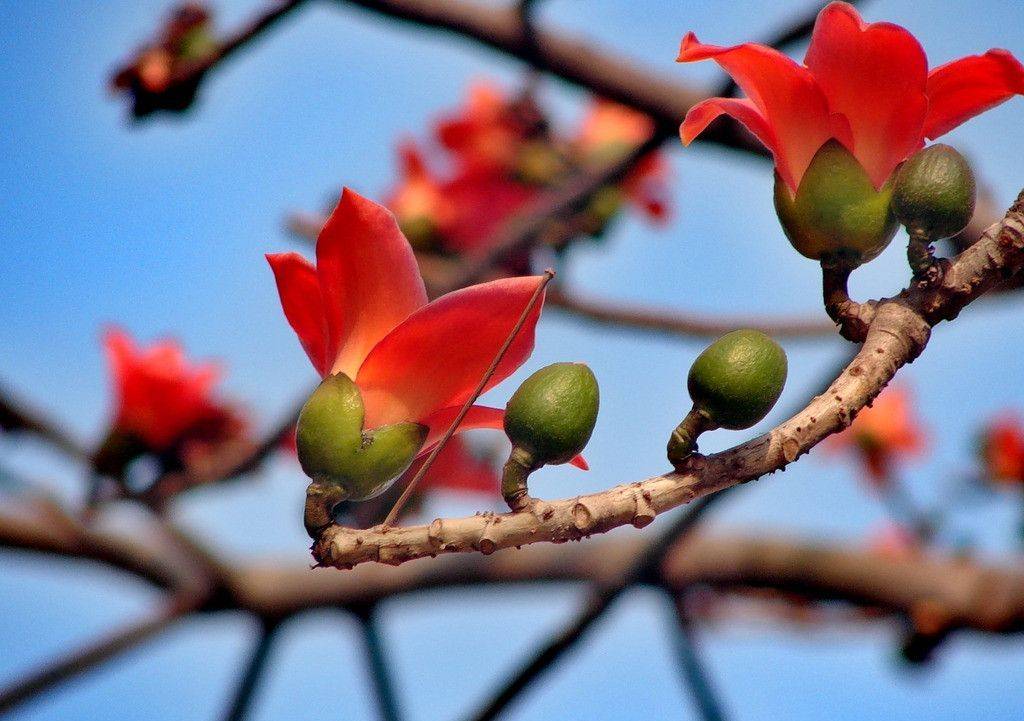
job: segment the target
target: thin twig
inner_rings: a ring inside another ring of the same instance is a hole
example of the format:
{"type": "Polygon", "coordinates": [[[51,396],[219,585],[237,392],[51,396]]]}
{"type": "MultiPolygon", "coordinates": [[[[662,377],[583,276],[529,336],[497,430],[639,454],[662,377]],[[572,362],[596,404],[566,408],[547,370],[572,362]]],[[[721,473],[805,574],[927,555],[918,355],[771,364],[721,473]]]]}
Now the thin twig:
{"type": "Polygon", "coordinates": [[[748,317],[705,317],[673,310],[653,308],[581,297],[558,287],[553,287],[548,294],[546,305],[594,322],[659,333],[675,337],[696,338],[715,338],[738,328],[758,329],[777,338],[806,339],[819,339],[824,336],[835,335],[836,327],[832,321],[807,319],[775,319],[748,317]]]}
{"type": "Polygon", "coordinates": [[[227,721],[243,721],[248,715],[256,690],[263,675],[273,645],[276,639],[280,623],[273,619],[272,621],[261,621],[258,638],[249,658],[231,702],[223,718],[227,721]]]}
{"type": "Polygon", "coordinates": [[[666,554],[692,531],[707,509],[729,494],[723,492],[702,497],[688,506],[661,536],[652,541],[618,580],[594,592],[579,614],[541,648],[470,718],[474,721],[490,721],[499,716],[518,695],[543,673],[552,666],[583,637],[586,632],[628,588],[638,583],[648,582],[657,575],[666,554]]]}
{"type": "Polygon", "coordinates": [[[76,461],[88,461],[92,455],[85,447],[55,423],[46,418],[43,414],[17,399],[0,383],[0,431],[23,432],[34,434],[76,461]]]}
{"type": "Polygon", "coordinates": [[[193,597],[177,598],[154,614],[139,622],[134,623],[95,642],[87,645],[29,674],[0,691],[0,716],[7,714],[24,703],[38,697],[49,689],[76,678],[110,660],[116,656],[137,646],[163,631],[176,622],[196,610],[203,600],[193,597]]]}
{"type": "Polygon", "coordinates": [[[381,721],[401,721],[402,716],[391,672],[391,666],[387,657],[376,616],[376,609],[372,605],[355,610],[361,629],[365,654],[376,696],[381,721]]]}
{"type": "Polygon", "coordinates": [[[677,655],[678,665],[685,684],[703,721],[725,721],[725,715],[722,704],[711,682],[700,654],[699,643],[694,634],[693,625],[682,594],[667,590],[666,594],[673,605],[675,619],[673,636],[677,655]]]}
{"type": "Polygon", "coordinates": [[[547,285],[556,274],[552,269],[546,269],[543,274],[542,278],[512,329],[481,378],[477,386],[468,398],[446,431],[409,482],[382,524],[386,528],[393,525],[418,484],[426,474],[442,450],[459,426],[484,389],[540,299],[547,285]]]}
{"type": "Polygon", "coordinates": [[[503,259],[531,243],[553,219],[569,215],[583,207],[594,194],[602,188],[619,182],[646,156],[662,144],[667,136],[661,132],[657,132],[622,158],[597,171],[582,172],[562,186],[543,195],[520,214],[513,216],[480,252],[466,256],[451,278],[439,288],[432,289],[435,294],[452,291],[479,281],[496,265],[503,259]]]}

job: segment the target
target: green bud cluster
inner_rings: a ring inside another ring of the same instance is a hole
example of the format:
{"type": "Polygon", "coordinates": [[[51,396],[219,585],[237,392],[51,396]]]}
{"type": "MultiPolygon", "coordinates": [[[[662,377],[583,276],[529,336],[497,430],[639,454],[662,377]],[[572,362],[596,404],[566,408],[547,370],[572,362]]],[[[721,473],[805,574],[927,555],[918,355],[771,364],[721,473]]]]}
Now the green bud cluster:
{"type": "MultiPolygon", "coordinates": [[[[876,257],[887,247],[901,223],[908,229],[912,242],[925,243],[954,235],[966,226],[973,212],[976,190],[974,177],[966,160],[954,148],[939,144],[923,149],[904,162],[882,187],[876,190],[862,165],[840,142],[831,139],[818,150],[802,177],[795,195],[777,174],[774,196],[776,210],[784,231],[794,248],[804,256],[834,266],[855,267],[876,257]]],[[[925,260],[930,262],[930,249],[925,260]]]]}

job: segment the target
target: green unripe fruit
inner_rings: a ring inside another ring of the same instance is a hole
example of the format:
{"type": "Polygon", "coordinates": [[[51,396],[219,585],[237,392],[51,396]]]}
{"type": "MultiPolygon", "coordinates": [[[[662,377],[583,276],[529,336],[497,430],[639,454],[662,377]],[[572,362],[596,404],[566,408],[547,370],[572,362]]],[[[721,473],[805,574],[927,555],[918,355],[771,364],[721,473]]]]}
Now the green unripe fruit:
{"type": "Polygon", "coordinates": [[[512,396],[506,407],[504,428],[512,443],[530,456],[533,466],[567,463],[582,451],[591,437],[597,418],[599,406],[599,391],[597,381],[592,371],[586,365],[578,363],[555,363],[539,370],[525,380],[512,396]]]}
{"type": "Polygon", "coordinates": [[[427,428],[417,423],[406,422],[363,431],[364,407],[360,391],[353,381],[343,374],[339,373],[326,378],[309,398],[300,413],[296,429],[296,437],[298,457],[304,472],[315,481],[337,485],[343,490],[349,500],[365,500],[381,494],[411,465],[426,438],[427,428]]]}
{"type": "Polygon", "coordinates": [[[976,195],[976,182],[970,166],[961,154],[948,145],[935,144],[918,152],[904,163],[896,173],[892,203],[896,215],[911,233],[919,233],[932,240],[953,236],[965,228],[972,217],[976,195]]]}
{"type": "Polygon", "coordinates": [[[776,210],[786,235],[795,249],[804,256],[816,260],[840,260],[857,266],[878,256],[893,238],[898,226],[891,208],[892,178],[876,192],[866,171],[848,150],[836,140],[830,140],[819,149],[802,178],[795,196],[777,174],[774,196],[776,210]]]}
{"type": "Polygon", "coordinates": [[[688,378],[688,391],[695,405],[718,427],[736,430],[747,428],[762,420],[775,404],[783,389],[787,375],[787,360],[785,352],[772,338],[757,330],[737,330],[722,336],[701,353],[691,367],[688,378]]]}

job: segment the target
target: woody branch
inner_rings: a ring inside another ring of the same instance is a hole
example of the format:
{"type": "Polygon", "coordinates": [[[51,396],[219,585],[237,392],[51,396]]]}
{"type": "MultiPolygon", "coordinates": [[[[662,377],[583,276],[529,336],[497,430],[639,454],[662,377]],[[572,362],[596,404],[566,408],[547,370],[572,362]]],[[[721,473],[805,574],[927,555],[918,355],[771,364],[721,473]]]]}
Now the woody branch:
{"type": "MultiPolygon", "coordinates": [[[[703,585],[726,591],[769,589],[819,601],[838,600],[909,616],[922,603],[939,608],[951,628],[966,628],[995,633],[1024,632],[1024,576],[1015,570],[929,555],[891,557],[877,552],[791,538],[703,534],[672,546],[653,581],[678,591],[703,585]]],[[[197,612],[237,609],[275,620],[316,608],[360,606],[398,595],[460,585],[567,582],[608,583],[630,567],[646,547],[638,537],[573,546],[538,546],[488,558],[478,555],[452,556],[428,565],[409,565],[395,570],[368,565],[344,574],[310,574],[306,566],[254,561],[225,564],[224,590],[193,609],[197,612]]],[[[158,533],[146,534],[142,540],[81,528],[82,536],[72,540],[44,518],[0,516],[0,546],[59,557],[97,561],[165,589],[174,598],[190,576],[169,548],[159,549],[152,541],[158,533]]]]}
{"type": "MultiPolygon", "coordinates": [[[[335,525],[326,528],[312,547],[318,564],[346,569],[369,560],[397,565],[412,559],[450,553],[478,551],[485,554],[538,542],[562,542],[580,539],[625,525],[646,526],[660,513],[707,494],[781,470],[826,437],[848,426],[858,412],[873,400],[902,366],[914,360],[927,345],[932,325],[955,318],[965,306],[1024,263],[1024,191],[1000,222],[988,229],[980,241],[958,256],[937,286],[911,288],[873,305],[862,336],[859,324],[846,335],[865,344],[830,387],[795,416],[760,437],[712,456],[695,455],[685,470],[656,476],[591,495],[540,503],[528,511],[453,519],[436,519],[428,525],[394,528],[353,529],[335,525]]],[[[858,310],[856,323],[865,322],[865,315],[858,310]]]]}

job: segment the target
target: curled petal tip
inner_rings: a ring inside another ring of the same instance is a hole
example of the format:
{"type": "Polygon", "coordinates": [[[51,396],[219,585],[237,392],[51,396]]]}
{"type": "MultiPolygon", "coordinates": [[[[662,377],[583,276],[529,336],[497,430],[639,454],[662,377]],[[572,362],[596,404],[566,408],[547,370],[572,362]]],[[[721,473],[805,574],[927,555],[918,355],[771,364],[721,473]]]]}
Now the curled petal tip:
{"type": "Polygon", "coordinates": [[[699,45],[701,44],[697,37],[693,31],[689,31],[682,39],[676,61],[679,62],[686,62],[689,60],[688,53],[694,45],[699,45]]]}

